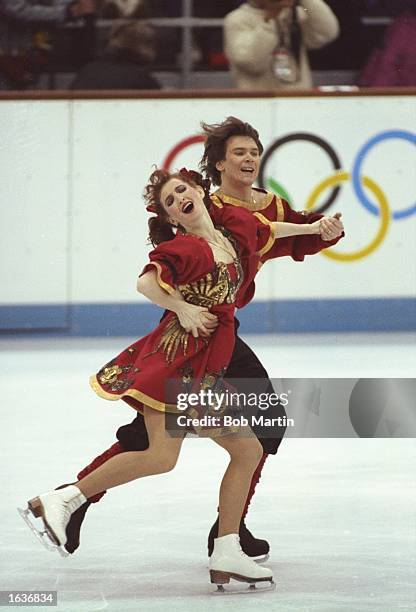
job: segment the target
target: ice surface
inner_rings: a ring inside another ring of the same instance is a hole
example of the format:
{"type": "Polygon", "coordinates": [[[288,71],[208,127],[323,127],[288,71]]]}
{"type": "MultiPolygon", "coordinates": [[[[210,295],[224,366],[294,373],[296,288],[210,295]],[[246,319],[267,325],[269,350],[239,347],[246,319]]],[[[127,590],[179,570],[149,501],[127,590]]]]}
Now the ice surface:
{"type": "MultiPolygon", "coordinates": [[[[392,612],[415,609],[415,574],[416,451],[413,439],[286,439],[277,456],[268,458],[246,523],[256,535],[270,539],[272,555],[268,563],[275,573],[277,590],[271,593],[212,597],[207,568],[206,536],[215,517],[219,482],[227,462],[224,451],[208,440],[187,439],[174,472],[137,481],[111,491],[87,513],[80,550],[66,560],[43,549],[14,510],[32,496],[74,479],[78,470],[114,442],[116,428],[135,416],[123,402],[105,402],[91,392],[87,377],[127,345],[131,339],[29,340],[1,341],[1,429],[2,433],[1,490],[1,590],[58,590],[59,612],[132,611],[275,610],[282,612],[392,612]]],[[[273,377],[304,377],[403,377],[414,375],[412,339],[407,336],[274,336],[247,338],[273,377]]]]}

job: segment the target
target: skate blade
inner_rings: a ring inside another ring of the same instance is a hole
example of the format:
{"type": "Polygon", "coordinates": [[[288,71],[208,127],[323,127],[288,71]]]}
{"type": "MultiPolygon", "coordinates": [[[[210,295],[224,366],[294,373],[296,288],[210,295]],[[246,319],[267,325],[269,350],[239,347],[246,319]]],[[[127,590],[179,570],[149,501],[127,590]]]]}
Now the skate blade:
{"type": "Polygon", "coordinates": [[[260,582],[249,584],[243,587],[241,584],[237,584],[231,583],[226,585],[226,587],[222,584],[217,584],[217,590],[212,592],[213,595],[218,596],[228,595],[243,594],[258,594],[266,592],[275,591],[276,589],[276,583],[273,581],[269,581],[267,582],[260,582]]]}
{"type": "Polygon", "coordinates": [[[68,557],[69,553],[65,549],[60,546],[58,546],[50,534],[47,527],[42,519],[45,528],[44,531],[40,531],[32,522],[30,517],[34,516],[33,515],[29,508],[23,509],[18,507],[17,509],[20,515],[26,524],[30,529],[37,539],[47,550],[52,552],[56,551],[63,557],[68,557]]]}

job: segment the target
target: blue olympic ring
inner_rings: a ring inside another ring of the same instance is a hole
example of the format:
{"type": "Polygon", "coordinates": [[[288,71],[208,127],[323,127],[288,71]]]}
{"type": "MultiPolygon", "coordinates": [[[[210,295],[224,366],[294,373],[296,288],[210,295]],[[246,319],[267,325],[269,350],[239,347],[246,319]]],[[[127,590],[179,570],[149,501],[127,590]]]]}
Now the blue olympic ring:
{"type": "MultiPolygon", "coordinates": [[[[365,143],[357,155],[352,171],[352,180],[354,189],[358,199],[368,211],[375,215],[379,215],[379,210],[366,196],[363,189],[361,179],[361,169],[364,157],[372,147],[384,140],[395,138],[406,140],[416,145],[416,135],[410,132],[402,130],[392,130],[383,132],[375,136],[365,143]]],[[[392,215],[394,219],[402,219],[416,213],[416,202],[406,209],[395,211],[392,215]]]]}

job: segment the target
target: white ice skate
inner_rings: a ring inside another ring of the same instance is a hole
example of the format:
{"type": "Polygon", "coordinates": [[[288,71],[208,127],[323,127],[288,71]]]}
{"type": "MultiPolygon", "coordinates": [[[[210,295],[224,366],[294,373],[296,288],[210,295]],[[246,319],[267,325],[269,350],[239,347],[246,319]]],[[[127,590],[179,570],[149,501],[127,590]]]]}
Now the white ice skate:
{"type": "Polygon", "coordinates": [[[220,593],[224,594],[239,593],[247,593],[274,590],[276,586],[273,580],[273,574],[271,570],[260,566],[253,560],[244,553],[241,547],[238,534],[231,534],[214,539],[214,550],[209,562],[209,566],[211,582],[217,585],[217,589],[216,594],[220,593]],[[249,583],[249,587],[243,590],[225,590],[223,584],[229,584],[231,579],[241,582],[249,583]]]}
{"type": "Polygon", "coordinates": [[[63,556],[68,556],[67,550],[63,549],[67,539],[66,534],[66,528],[72,513],[76,511],[79,507],[87,501],[86,498],[78,488],[74,485],[70,485],[62,489],[52,491],[34,498],[29,501],[26,509],[18,508],[18,511],[26,523],[45,547],[49,550],[56,551],[63,556]],[[41,531],[32,520],[33,518],[41,518],[45,530],[41,531]]]}

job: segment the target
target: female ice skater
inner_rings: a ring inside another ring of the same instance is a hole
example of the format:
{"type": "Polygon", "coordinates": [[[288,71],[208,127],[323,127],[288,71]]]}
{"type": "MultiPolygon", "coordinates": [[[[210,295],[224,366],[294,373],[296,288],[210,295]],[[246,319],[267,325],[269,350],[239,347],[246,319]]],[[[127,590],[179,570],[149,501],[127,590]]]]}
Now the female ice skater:
{"type": "MultiPolygon", "coordinates": [[[[232,355],[235,340],[234,309],[243,306],[253,297],[255,276],[259,262],[259,255],[266,244],[277,237],[301,234],[321,234],[321,221],[304,225],[281,222],[271,223],[255,217],[245,210],[225,205],[208,212],[209,186],[205,183],[205,189],[196,182],[197,174],[182,173],[172,174],[157,169],[152,175],[145,192],[148,210],[157,214],[149,222],[151,238],[159,245],[150,253],[150,260],[138,279],[138,290],[155,302],[170,310],[153,332],[130,346],[102,368],[91,380],[92,387],[100,396],[111,400],[122,399],[144,415],[149,441],[148,450],[126,452],[115,456],[75,484],[40,495],[29,501],[26,515],[42,518],[47,534],[57,547],[64,547],[66,542],[66,528],[71,516],[89,498],[104,490],[147,476],[167,472],[175,466],[185,433],[178,437],[167,437],[165,426],[165,413],[177,414],[176,395],[178,389],[218,389],[232,355]],[[201,327],[202,337],[187,331],[189,305],[198,306],[205,323],[201,327]],[[178,291],[183,299],[172,298],[172,305],[168,298],[178,291]],[[174,380],[174,393],[165,383],[174,380]]],[[[230,461],[221,483],[219,501],[219,528],[209,565],[211,582],[221,585],[229,582],[231,578],[251,583],[274,582],[271,570],[258,565],[241,550],[238,533],[242,513],[253,473],[262,455],[262,448],[256,437],[248,431],[228,429],[222,425],[199,428],[199,433],[210,437],[229,453],[230,461]]]]}
{"type": "MultiPolygon", "coordinates": [[[[343,227],[339,213],[330,218],[317,213],[295,212],[287,202],[275,194],[252,187],[258,176],[263,146],[257,130],[249,124],[235,117],[229,117],[220,124],[202,124],[205,137],[204,153],[200,165],[203,172],[213,185],[217,185],[219,189],[211,194],[212,210],[225,204],[249,210],[252,215],[261,215],[271,222],[282,221],[299,224],[310,224],[321,219],[321,234],[299,234],[282,237],[275,241],[271,240],[260,252],[260,265],[271,259],[283,257],[289,257],[298,262],[336,244],[343,234],[343,227]]],[[[253,559],[263,560],[269,555],[269,542],[254,536],[246,526],[245,518],[267,457],[277,453],[286,427],[265,428],[258,426],[253,428],[263,448],[263,454],[254,473],[247,497],[239,529],[240,541],[243,551],[253,559]]],[[[273,387],[266,370],[257,356],[238,334],[238,322],[235,318],[236,335],[234,350],[224,378],[237,380],[240,392],[273,393],[273,387]]],[[[78,472],[77,479],[81,479],[114,456],[122,452],[148,449],[148,437],[143,416],[139,412],[131,423],[118,428],[117,441],[78,472]]],[[[103,497],[104,491],[91,498],[72,515],[67,527],[67,541],[64,548],[72,554],[79,546],[81,525],[88,509],[103,497]]],[[[187,314],[188,330],[198,333],[205,320],[202,314],[190,306],[187,314]]],[[[212,554],[215,539],[218,534],[218,517],[209,532],[208,543],[208,555],[212,554]]],[[[266,417],[285,417],[283,405],[268,409],[266,417]]],[[[174,310],[173,299],[176,294],[171,294],[169,305],[159,302],[160,306],[174,310]]]]}

